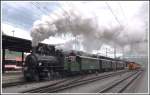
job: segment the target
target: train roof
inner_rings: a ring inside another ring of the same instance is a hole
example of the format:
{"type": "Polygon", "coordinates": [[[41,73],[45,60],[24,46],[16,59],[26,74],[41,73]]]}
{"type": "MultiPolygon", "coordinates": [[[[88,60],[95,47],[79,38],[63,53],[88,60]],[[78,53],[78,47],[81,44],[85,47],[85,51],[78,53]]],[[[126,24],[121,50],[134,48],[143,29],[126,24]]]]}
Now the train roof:
{"type": "Polygon", "coordinates": [[[95,59],[99,58],[101,60],[107,60],[110,61],[108,60],[115,61],[125,61],[123,60],[122,60],[115,58],[116,59],[104,56],[102,56],[94,54],[89,54],[85,52],[72,50],[70,51],[66,51],[62,52],[66,55],[68,55],[72,52],[76,54],[75,55],[85,58],[95,59]]]}
{"type": "Polygon", "coordinates": [[[93,59],[97,59],[98,61],[98,58],[95,58],[87,56],[80,56],[78,57],[84,58],[93,59]]]}
{"type": "MultiPolygon", "coordinates": [[[[111,61],[113,60],[107,59],[103,59],[97,58],[86,56],[80,56],[78,57],[85,58],[92,59],[103,60],[107,61],[111,61]]],[[[114,59],[113,61],[115,61],[114,59]]]]}

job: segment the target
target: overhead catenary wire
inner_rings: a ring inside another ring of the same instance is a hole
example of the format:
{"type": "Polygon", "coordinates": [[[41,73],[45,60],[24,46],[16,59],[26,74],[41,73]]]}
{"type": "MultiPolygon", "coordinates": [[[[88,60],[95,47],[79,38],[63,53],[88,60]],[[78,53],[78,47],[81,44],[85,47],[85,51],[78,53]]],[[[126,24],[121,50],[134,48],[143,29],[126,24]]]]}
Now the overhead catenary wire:
{"type": "Polygon", "coordinates": [[[38,2],[31,2],[31,4],[35,6],[41,13],[48,15],[48,13],[42,10],[41,9],[41,8],[38,2]]]}
{"type": "MultiPolygon", "coordinates": [[[[106,4],[108,8],[111,12],[115,19],[118,23],[120,26],[121,27],[122,26],[120,22],[115,14],[112,9],[106,1],[105,4],[106,4]]],[[[114,46],[114,58],[116,58],[116,46],[114,46]]]]}
{"type": "Polygon", "coordinates": [[[106,4],[108,8],[111,12],[113,15],[115,19],[121,27],[121,24],[117,17],[114,13],[112,9],[106,1],[105,4],[106,4]]]}
{"type": "MultiPolygon", "coordinates": [[[[125,19],[127,19],[126,15],[122,6],[120,2],[118,0],[118,4],[121,10],[122,14],[124,16],[124,20],[125,19]]],[[[127,20],[125,20],[125,21],[126,21],[127,20]]]]}

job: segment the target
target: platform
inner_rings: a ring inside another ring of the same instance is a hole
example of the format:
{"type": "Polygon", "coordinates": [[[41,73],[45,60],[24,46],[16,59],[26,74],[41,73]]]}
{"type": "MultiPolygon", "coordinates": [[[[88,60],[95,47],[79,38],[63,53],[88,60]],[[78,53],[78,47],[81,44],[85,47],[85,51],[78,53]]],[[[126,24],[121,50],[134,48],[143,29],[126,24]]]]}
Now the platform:
{"type": "Polygon", "coordinates": [[[13,72],[8,71],[10,72],[5,72],[5,74],[2,74],[2,84],[7,83],[16,82],[24,80],[23,79],[23,75],[22,71],[11,71],[13,72]]]}

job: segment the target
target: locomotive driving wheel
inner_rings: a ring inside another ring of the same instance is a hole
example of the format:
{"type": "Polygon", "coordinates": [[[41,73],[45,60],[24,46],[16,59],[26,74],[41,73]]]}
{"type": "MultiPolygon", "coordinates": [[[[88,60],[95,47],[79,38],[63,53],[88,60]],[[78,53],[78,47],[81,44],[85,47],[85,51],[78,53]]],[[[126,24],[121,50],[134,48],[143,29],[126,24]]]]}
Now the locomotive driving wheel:
{"type": "Polygon", "coordinates": [[[39,81],[40,79],[39,75],[37,70],[33,69],[35,70],[32,70],[32,76],[34,81],[39,81]]]}
{"type": "Polygon", "coordinates": [[[40,79],[38,75],[36,73],[33,78],[34,78],[35,81],[39,81],[40,79]]]}

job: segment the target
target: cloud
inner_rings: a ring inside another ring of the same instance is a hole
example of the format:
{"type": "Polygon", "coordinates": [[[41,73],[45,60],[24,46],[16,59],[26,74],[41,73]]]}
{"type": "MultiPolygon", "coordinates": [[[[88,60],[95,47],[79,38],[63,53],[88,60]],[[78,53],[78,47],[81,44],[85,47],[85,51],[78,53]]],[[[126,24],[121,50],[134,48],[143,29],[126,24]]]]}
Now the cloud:
{"type": "Polygon", "coordinates": [[[3,1],[2,6],[2,21],[6,23],[11,23],[15,26],[22,28],[26,30],[30,30],[32,26],[34,21],[36,21],[36,20],[41,18],[43,14],[46,14],[46,11],[48,13],[56,9],[60,5],[56,2],[39,2],[41,3],[35,2],[23,2],[19,1],[15,2],[11,2],[3,1]]]}
{"type": "Polygon", "coordinates": [[[86,50],[90,52],[93,50],[99,50],[99,46],[100,47],[104,44],[108,44],[114,46],[115,43],[119,46],[125,46],[125,47],[129,46],[130,49],[127,49],[127,51],[131,49],[132,48],[128,45],[130,44],[144,39],[143,36],[146,35],[142,32],[144,31],[142,27],[145,27],[141,18],[143,14],[148,14],[144,12],[139,12],[139,10],[143,2],[135,1],[127,1],[119,2],[122,7],[123,10],[121,10],[119,4],[118,6],[118,2],[110,1],[112,2],[107,2],[110,6],[111,7],[114,14],[111,11],[106,4],[105,1],[95,1],[90,2],[86,1],[82,2],[78,1],[76,2],[70,1],[72,2],[68,2],[62,1],[64,2],[53,2],[37,3],[31,4],[31,2],[26,3],[24,4],[17,5],[17,6],[13,3],[6,3],[6,5],[3,5],[3,21],[14,23],[14,25],[24,27],[29,30],[30,30],[30,28],[37,30],[36,32],[31,31],[33,32],[31,33],[39,34],[34,36],[31,38],[42,37],[44,34],[44,37],[37,40],[42,41],[47,43],[55,43],[53,41],[55,41],[55,34],[57,35],[58,43],[66,43],[69,47],[73,48],[75,43],[75,41],[71,41],[69,40],[73,38],[71,37],[76,35],[81,37],[78,42],[82,44],[86,50]],[[66,35],[70,34],[71,32],[72,34],[69,39],[64,40],[58,39],[63,35],[67,34],[66,35]],[[120,28],[118,23],[115,18],[114,15],[118,18],[119,22],[122,24],[123,28],[120,28]],[[70,19],[72,20],[71,25],[67,24],[69,20],[69,16],[66,15],[68,12],[70,16],[71,15],[70,19]],[[25,8],[25,4],[33,5],[25,8]],[[51,29],[56,30],[54,31],[49,32],[50,28],[51,29]],[[48,26],[43,24],[47,24],[52,26],[51,28],[48,26]],[[141,14],[140,17],[137,13],[141,14]],[[136,34],[138,36],[133,36],[136,34]],[[54,37],[51,37],[51,35],[54,36],[54,37]],[[50,24],[54,23],[54,25],[50,24]],[[72,28],[71,30],[70,32],[70,28],[72,28]],[[50,42],[48,41],[50,40],[52,41],[50,42]],[[41,32],[44,31],[45,33],[41,32]],[[39,25],[40,27],[37,26],[39,25]]]}

